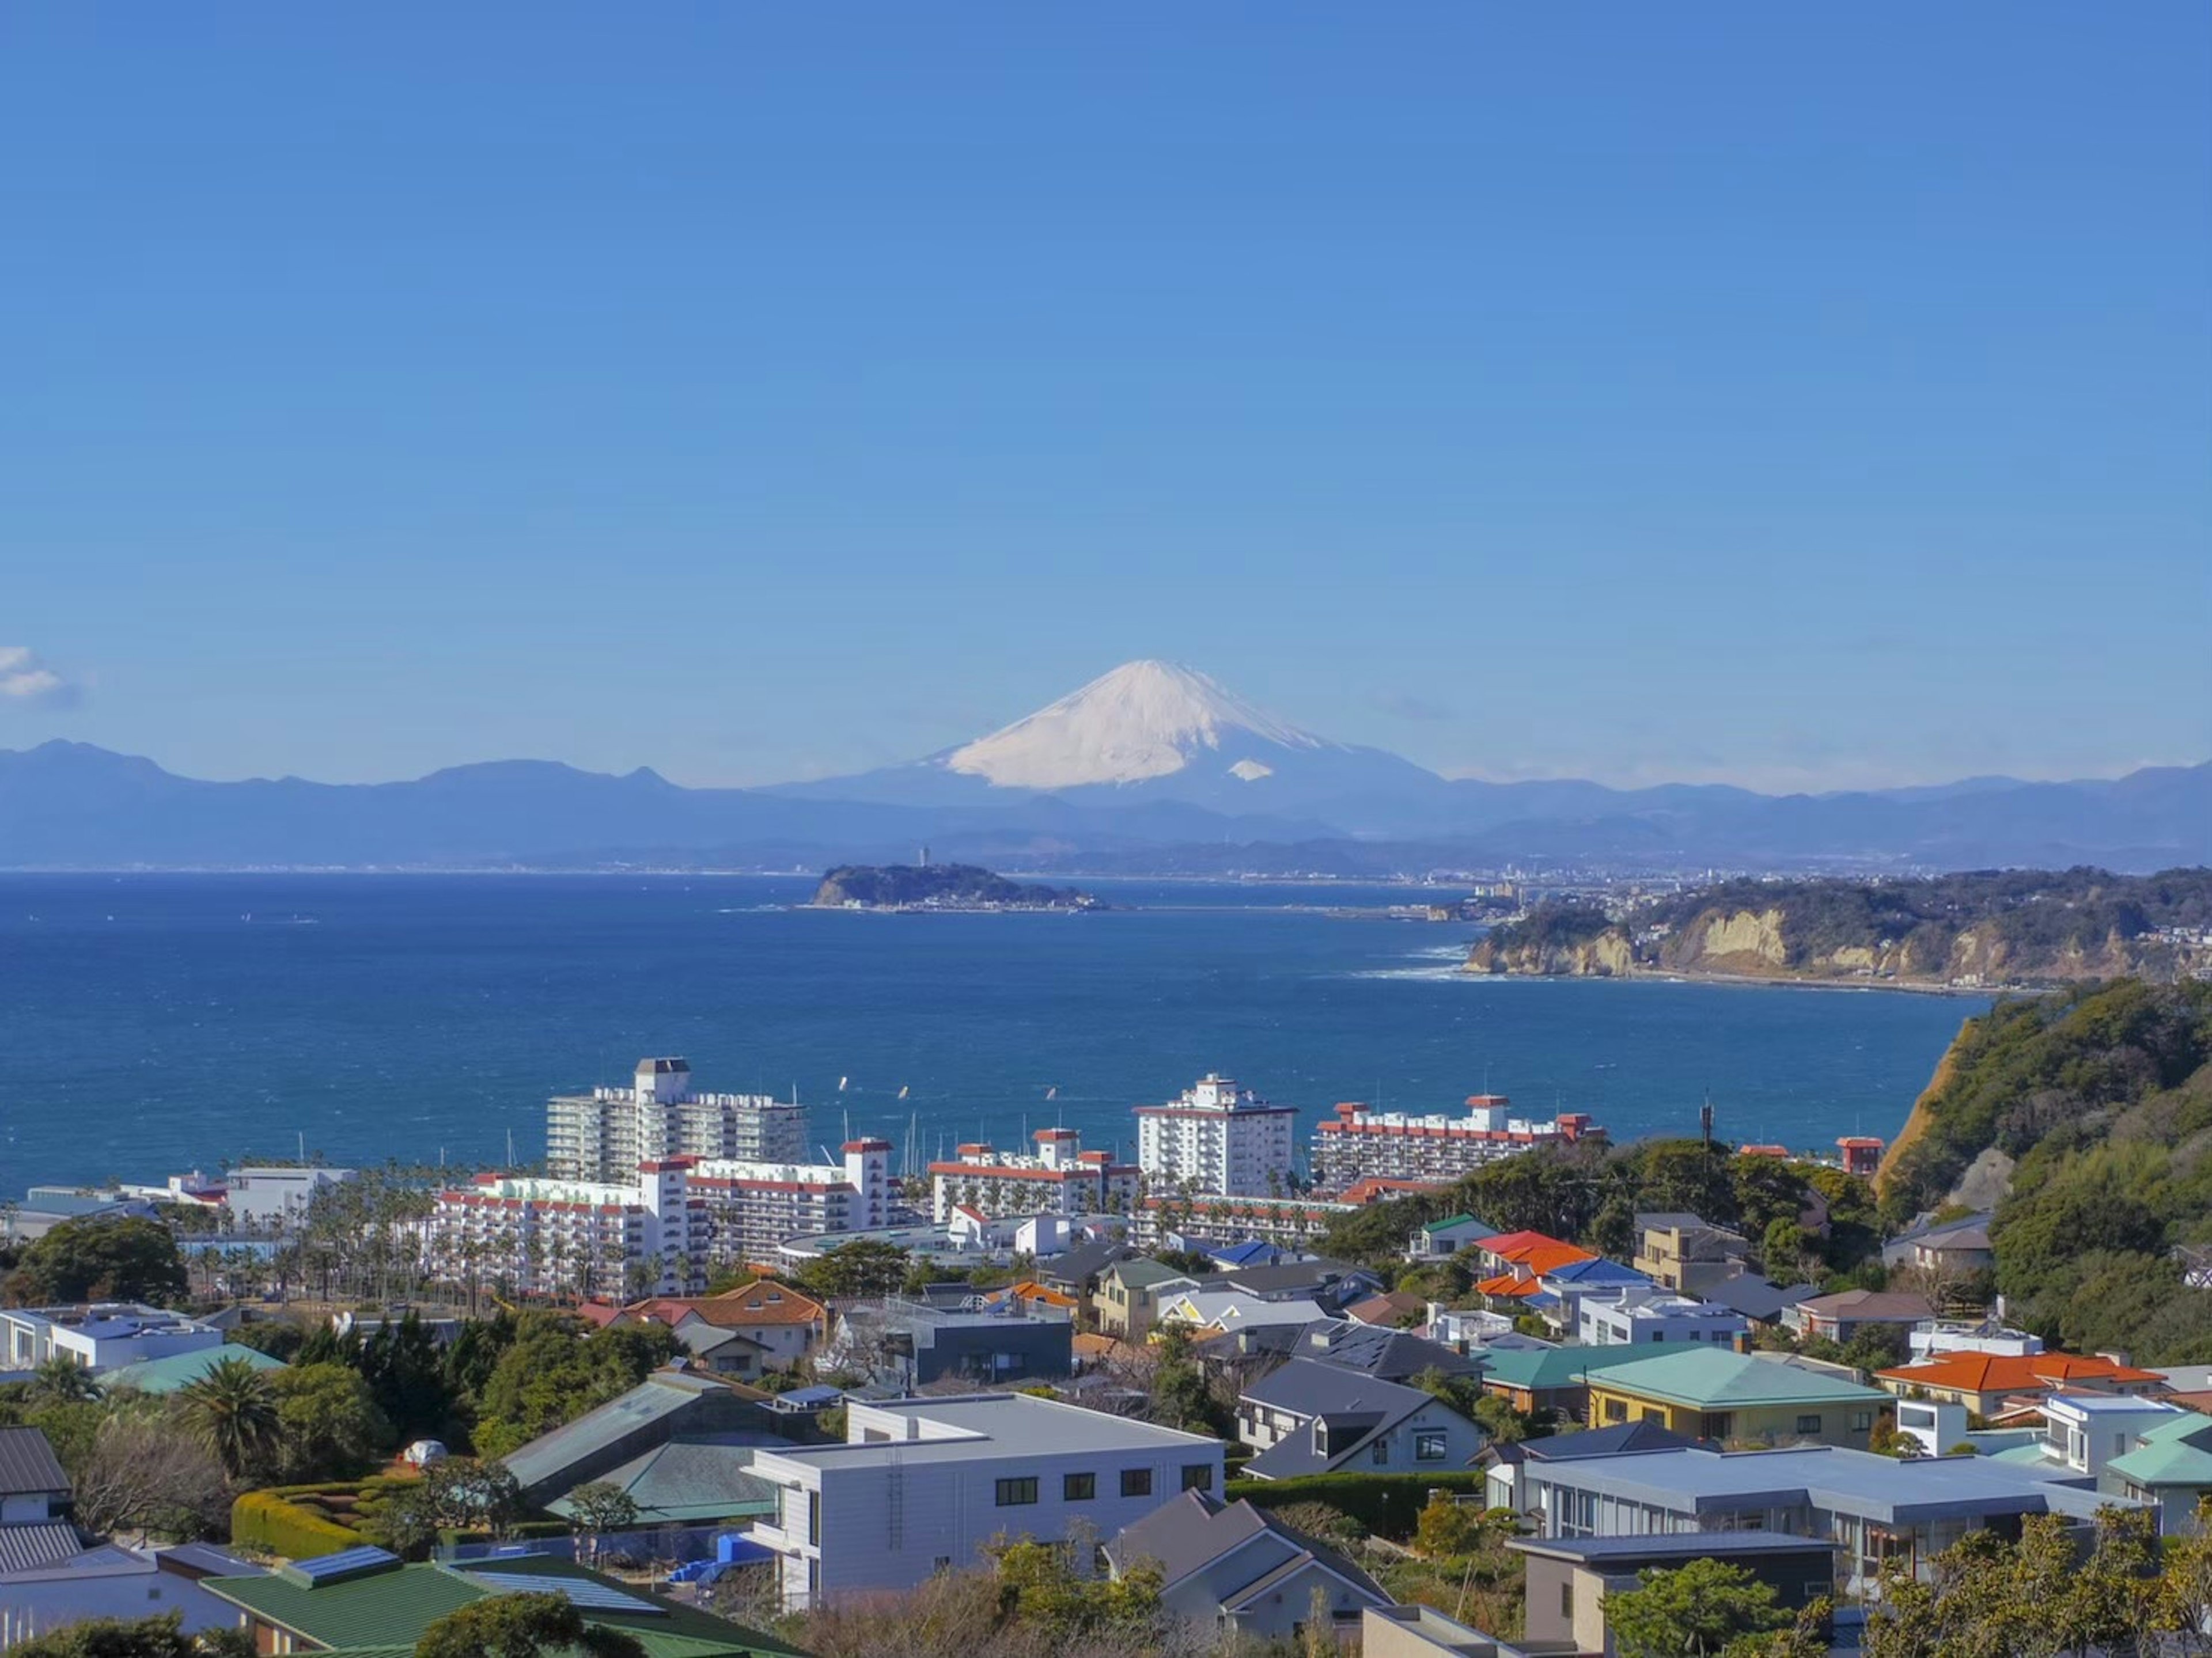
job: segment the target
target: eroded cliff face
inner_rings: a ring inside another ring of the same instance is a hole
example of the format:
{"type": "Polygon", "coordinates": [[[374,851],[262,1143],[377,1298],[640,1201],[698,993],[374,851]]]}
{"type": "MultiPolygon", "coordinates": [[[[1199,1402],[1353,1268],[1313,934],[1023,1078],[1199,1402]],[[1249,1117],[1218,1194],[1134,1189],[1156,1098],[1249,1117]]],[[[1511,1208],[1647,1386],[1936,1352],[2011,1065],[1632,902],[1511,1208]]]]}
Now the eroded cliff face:
{"type": "Polygon", "coordinates": [[[1571,945],[1500,948],[1488,935],[1476,943],[1465,966],[1468,971],[1536,976],[1626,977],[1638,971],[1634,948],[1626,933],[1613,928],[1589,940],[1571,945]]]}

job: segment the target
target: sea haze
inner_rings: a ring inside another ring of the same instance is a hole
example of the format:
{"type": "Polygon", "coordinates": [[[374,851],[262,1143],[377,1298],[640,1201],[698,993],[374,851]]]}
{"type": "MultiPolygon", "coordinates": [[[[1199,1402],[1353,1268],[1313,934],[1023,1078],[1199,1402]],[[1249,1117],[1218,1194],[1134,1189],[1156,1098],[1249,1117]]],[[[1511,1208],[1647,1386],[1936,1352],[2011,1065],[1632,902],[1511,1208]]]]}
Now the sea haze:
{"type": "Polygon", "coordinates": [[[1080,1129],[1091,1146],[1131,1139],[1130,1106],[1165,1097],[1216,1067],[1308,1114],[1379,1092],[1389,1108],[1444,1109],[1486,1086],[1537,1114],[1586,1109],[1622,1138],[1691,1130],[1707,1090],[1727,1137],[1824,1146],[1842,1133],[1894,1133],[1959,1023],[1984,1001],[1901,993],[1669,984],[1470,980],[1452,971],[1474,929],[1327,913],[1423,896],[1381,887],[1106,882],[1091,888],[1116,908],[1097,914],[900,915],[798,911],[812,880],[771,877],[129,875],[0,877],[0,1197],[35,1181],[151,1179],[252,1152],[356,1161],[486,1161],[541,1156],[545,1096],[623,1078],[641,1054],[685,1054],[702,1089],[800,1094],[818,1143],[869,1130],[905,1143],[911,1114],[921,1153],[981,1134],[1003,1145],[1055,1121],[1080,1129]]]}

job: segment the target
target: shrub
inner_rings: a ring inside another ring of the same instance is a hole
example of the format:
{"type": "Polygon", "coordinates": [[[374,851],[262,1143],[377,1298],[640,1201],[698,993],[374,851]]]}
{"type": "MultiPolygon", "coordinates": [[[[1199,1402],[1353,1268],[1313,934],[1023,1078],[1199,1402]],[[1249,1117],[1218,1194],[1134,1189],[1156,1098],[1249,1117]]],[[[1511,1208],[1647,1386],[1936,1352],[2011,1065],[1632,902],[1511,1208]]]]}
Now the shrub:
{"type": "Polygon", "coordinates": [[[270,1489],[243,1494],[232,1505],[231,1528],[232,1540],[291,1559],[311,1558],[362,1545],[367,1540],[362,1534],[270,1489]]]}
{"type": "Polygon", "coordinates": [[[1485,1491],[1486,1475],[1474,1469],[1392,1474],[1355,1473],[1313,1475],[1279,1480],[1245,1479],[1229,1482],[1224,1490],[1228,1500],[1249,1499],[1257,1508],[1276,1510],[1303,1503],[1322,1503],[1349,1515],[1371,1533],[1403,1542],[1415,1534],[1420,1514],[1434,1491],[1480,1494],[1485,1491]]]}

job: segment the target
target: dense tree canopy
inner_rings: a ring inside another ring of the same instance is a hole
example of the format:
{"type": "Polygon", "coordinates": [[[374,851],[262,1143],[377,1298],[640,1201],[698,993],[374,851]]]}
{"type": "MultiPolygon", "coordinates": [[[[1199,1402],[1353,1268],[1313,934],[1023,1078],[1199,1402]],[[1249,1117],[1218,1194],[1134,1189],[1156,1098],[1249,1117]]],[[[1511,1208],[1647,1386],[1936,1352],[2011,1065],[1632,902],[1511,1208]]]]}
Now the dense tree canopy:
{"type": "Polygon", "coordinates": [[[185,1266],[172,1233],[156,1221],[135,1218],[111,1218],[88,1217],[63,1222],[24,1248],[3,1289],[9,1305],[47,1306],[98,1300],[140,1301],[157,1305],[170,1305],[185,1297],[188,1287],[185,1266]]]}

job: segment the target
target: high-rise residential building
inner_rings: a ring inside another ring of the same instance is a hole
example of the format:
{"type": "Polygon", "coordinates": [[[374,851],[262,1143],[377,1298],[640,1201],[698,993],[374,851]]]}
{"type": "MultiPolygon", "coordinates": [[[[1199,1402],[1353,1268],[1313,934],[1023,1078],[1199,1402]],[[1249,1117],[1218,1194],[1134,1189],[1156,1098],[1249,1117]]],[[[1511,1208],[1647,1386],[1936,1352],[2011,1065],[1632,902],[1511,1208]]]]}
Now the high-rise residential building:
{"type": "Polygon", "coordinates": [[[1001,1151],[983,1142],[959,1145],[955,1160],[931,1163],[933,1218],[941,1224],[951,1221],[956,1206],[967,1206],[992,1218],[1057,1214],[1072,1218],[1133,1212],[1140,1175],[1136,1164],[1116,1164],[1108,1151],[1083,1151],[1077,1130],[1055,1127],[1035,1132],[1035,1155],[1001,1151]]]}
{"type": "Polygon", "coordinates": [[[1334,1116],[1317,1123],[1312,1141],[1310,1169],[1317,1189],[1335,1193],[1367,1177],[1448,1184],[1491,1161],[1534,1148],[1602,1137],[1603,1132],[1583,1113],[1560,1113],[1553,1120],[1539,1121],[1512,1117],[1506,1096],[1484,1094],[1467,1098],[1464,1114],[1413,1114],[1378,1111],[1360,1102],[1338,1104],[1334,1116]]]}
{"type": "Polygon", "coordinates": [[[1187,1186],[1196,1192],[1236,1196],[1270,1195],[1288,1189],[1293,1170],[1293,1107],[1273,1105],[1231,1079],[1209,1073],[1177,1099],[1163,1105],[1137,1107],[1139,1168],[1154,1193],[1187,1186]]]}
{"type": "Polygon", "coordinates": [[[793,1236],[880,1228],[889,1221],[890,1142],[863,1139],[845,1143],[841,1163],[802,1164],[679,1157],[644,1160],[625,1181],[598,1181],[483,1175],[470,1186],[441,1193],[422,1229],[432,1270],[458,1281],[508,1285],[530,1292],[579,1292],[587,1296],[678,1295],[696,1292],[716,1266],[774,1260],[777,1245],[793,1236]]]}
{"type": "Polygon", "coordinates": [[[794,1163],[805,1156],[805,1108],[767,1096],[695,1092],[689,1062],[679,1056],[640,1060],[629,1088],[598,1087],[586,1095],[555,1096],[547,1104],[548,1167],[556,1178],[624,1182],[641,1161],[675,1157],[727,1159],[755,1163],[794,1163]]]}

